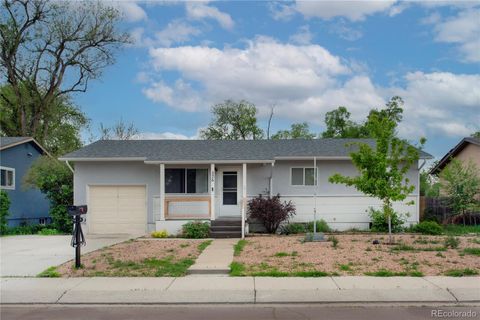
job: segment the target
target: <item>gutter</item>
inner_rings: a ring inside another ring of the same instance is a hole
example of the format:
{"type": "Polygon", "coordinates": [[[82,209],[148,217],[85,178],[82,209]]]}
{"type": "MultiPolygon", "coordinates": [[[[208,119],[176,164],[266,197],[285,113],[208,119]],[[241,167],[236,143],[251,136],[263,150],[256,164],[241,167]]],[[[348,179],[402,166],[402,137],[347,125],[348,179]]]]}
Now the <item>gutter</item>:
{"type": "Polygon", "coordinates": [[[67,159],[65,162],[67,166],[70,170],[73,174],[74,172],[74,170],[69,163],[67,159]]]}

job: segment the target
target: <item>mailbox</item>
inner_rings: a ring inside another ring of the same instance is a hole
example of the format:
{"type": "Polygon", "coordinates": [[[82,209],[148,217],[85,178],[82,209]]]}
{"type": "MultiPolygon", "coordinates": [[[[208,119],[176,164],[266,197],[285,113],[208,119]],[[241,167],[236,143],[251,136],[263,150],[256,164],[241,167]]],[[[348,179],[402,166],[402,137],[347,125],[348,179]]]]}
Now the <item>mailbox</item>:
{"type": "Polygon", "coordinates": [[[77,216],[82,215],[87,213],[87,205],[81,205],[79,206],[68,206],[67,209],[69,215],[73,216],[77,216]]]}

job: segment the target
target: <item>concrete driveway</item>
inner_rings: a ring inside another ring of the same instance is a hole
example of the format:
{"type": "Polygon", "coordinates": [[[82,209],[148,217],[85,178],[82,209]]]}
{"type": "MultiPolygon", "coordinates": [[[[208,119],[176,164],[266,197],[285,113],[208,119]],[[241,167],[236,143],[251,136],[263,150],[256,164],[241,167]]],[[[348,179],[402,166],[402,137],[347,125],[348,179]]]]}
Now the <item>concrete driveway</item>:
{"type": "MultiPolygon", "coordinates": [[[[26,235],[22,236],[9,236],[0,238],[0,251],[1,255],[0,268],[0,277],[11,276],[34,276],[51,266],[56,266],[74,258],[74,249],[70,245],[71,236],[53,236],[26,235]]],[[[108,246],[134,238],[134,236],[126,234],[120,234],[116,235],[86,235],[86,246],[82,246],[82,253],[93,251],[108,246]]]]}

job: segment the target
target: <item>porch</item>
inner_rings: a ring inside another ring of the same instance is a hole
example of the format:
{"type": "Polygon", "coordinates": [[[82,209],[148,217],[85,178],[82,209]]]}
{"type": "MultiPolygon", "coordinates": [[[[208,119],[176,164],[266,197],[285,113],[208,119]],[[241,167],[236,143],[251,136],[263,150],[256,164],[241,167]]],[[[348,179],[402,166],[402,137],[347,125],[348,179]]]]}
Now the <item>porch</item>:
{"type": "Polygon", "coordinates": [[[263,189],[269,193],[271,189],[273,167],[274,161],[254,161],[256,162],[214,163],[159,163],[159,177],[160,193],[153,197],[153,210],[155,221],[155,230],[161,230],[165,229],[170,233],[177,233],[183,224],[190,220],[205,221],[211,221],[212,227],[212,237],[244,237],[248,195],[247,188],[248,184],[247,179],[249,166],[268,168],[269,175],[266,180],[267,186],[263,189]]]}

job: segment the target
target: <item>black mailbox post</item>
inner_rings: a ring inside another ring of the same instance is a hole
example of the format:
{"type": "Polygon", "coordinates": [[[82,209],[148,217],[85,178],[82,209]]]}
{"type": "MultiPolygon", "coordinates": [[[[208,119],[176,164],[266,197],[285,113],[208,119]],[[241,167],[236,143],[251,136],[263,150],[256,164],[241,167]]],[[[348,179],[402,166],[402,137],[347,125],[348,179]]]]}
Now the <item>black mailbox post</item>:
{"type": "Polygon", "coordinates": [[[85,245],[86,243],[85,238],[83,232],[81,228],[81,223],[85,220],[80,216],[87,213],[87,205],[82,205],[80,206],[68,206],[67,209],[69,215],[73,217],[74,221],[73,231],[71,243],[71,246],[75,248],[75,268],[81,268],[81,262],[80,257],[81,253],[80,249],[81,245],[85,245]]]}

